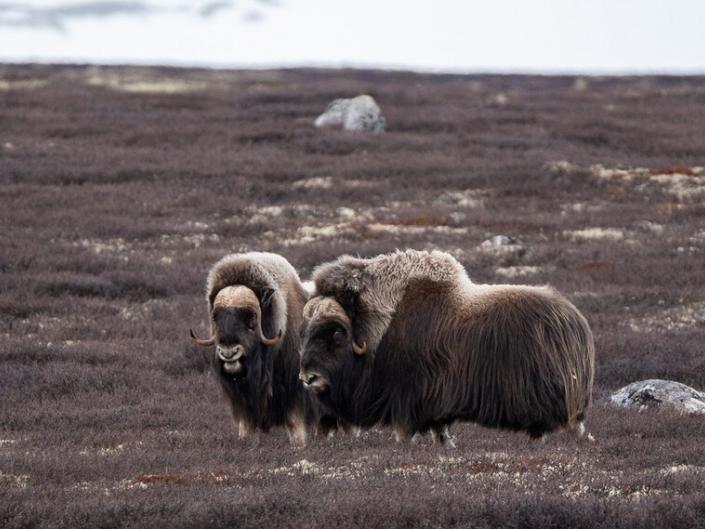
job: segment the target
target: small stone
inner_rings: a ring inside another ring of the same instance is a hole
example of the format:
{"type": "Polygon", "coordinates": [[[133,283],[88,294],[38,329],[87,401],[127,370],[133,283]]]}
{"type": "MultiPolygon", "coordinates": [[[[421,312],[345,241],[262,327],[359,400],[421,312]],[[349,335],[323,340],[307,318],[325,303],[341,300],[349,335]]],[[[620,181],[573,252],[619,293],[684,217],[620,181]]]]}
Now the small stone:
{"type": "Polygon", "coordinates": [[[517,238],[512,236],[496,235],[482,242],[480,245],[481,248],[485,249],[498,248],[496,247],[515,245],[521,245],[521,241],[517,238]]]}
{"type": "Polygon", "coordinates": [[[569,161],[565,160],[557,160],[553,161],[550,161],[545,164],[545,168],[550,172],[556,174],[563,174],[577,171],[581,168],[579,166],[569,161]]]}
{"type": "Polygon", "coordinates": [[[582,77],[577,77],[574,82],[573,85],[572,89],[577,92],[583,92],[587,90],[589,86],[588,80],[586,78],[582,77]]]}
{"type": "Polygon", "coordinates": [[[639,231],[648,232],[659,235],[664,233],[664,226],[647,220],[643,220],[636,223],[635,226],[639,231]]]}
{"type": "Polygon", "coordinates": [[[355,210],[351,208],[347,207],[338,207],[336,210],[336,214],[341,218],[349,220],[356,218],[357,214],[355,210]]]}
{"type": "Polygon", "coordinates": [[[501,107],[506,106],[510,101],[510,97],[505,93],[501,92],[494,95],[489,98],[489,104],[492,105],[501,107]]]}

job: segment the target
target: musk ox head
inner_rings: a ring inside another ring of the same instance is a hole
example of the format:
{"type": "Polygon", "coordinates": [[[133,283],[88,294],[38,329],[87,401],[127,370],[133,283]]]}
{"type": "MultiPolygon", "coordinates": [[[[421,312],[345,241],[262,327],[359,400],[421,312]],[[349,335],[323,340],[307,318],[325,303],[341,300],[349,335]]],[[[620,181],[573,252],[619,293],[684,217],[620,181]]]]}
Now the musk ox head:
{"type": "Polygon", "coordinates": [[[258,361],[257,356],[262,345],[269,346],[277,345],[281,341],[282,331],[273,338],[266,337],[262,330],[262,314],[271,302],[275,290],[267,288],[256,294],[254,290],[241,285],[223,287],[214,297],[210,313],[212,334],[210,339],[197,339],[191,330],[193,343],[204,346],[216,345],[217,358],[224,372],[236,376],[245,375],[249,363],[258,361]]]}
{"type": "Polygon", "coordinates": [[[321,397],[328,395],[332,390],[337,392],[341,390],[340,386],[354,379],[354,374],[362,369],[367,349],[367,342],[358,343],[355,336],[352,320],[341,304],[332,298],[319,296],[310,300],[304,307],[304,323],[302,331],[302,344],[300,377],[305,387],[321,397]]]}

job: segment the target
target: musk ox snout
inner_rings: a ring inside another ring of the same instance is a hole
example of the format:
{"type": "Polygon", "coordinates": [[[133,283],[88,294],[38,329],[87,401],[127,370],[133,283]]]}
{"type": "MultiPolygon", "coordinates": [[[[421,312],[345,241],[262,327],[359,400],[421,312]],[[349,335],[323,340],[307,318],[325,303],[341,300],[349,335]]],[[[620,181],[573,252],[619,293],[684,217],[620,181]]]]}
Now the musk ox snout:
{"type": "Polygon", "coordinates": [[[238,344],[234,346],[230,347],[217,346],[216,353],[219,360],[222,364],[223,370],[227,373],[235,375],[241,375],[245,373],[246,367],[247,351],[242,345],[238,344]]]}
{"type": "Polygon", "coordinates": [[[316,393],[323,393],[329,388],[329,384],[326,378],[321,374],[315,371],[310,371],[302,369],[299,374],[299,379],[302,381],[305,388],[316,393]]]}
{"type": "Polygon", "coordinates": [[[233,347],[218,347],[217,350],[218,357],[225,362],[229,362],[241,360],[245,354],[245,349],[241,345],[237,345],[233,347]]]}

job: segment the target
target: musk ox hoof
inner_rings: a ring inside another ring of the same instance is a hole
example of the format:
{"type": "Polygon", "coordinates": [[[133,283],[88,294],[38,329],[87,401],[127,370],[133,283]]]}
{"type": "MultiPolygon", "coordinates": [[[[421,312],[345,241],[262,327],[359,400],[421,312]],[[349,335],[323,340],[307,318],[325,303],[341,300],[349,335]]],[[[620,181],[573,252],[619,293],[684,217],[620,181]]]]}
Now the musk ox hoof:
{"type": "Polygon", "coordinates": [[[431,433],[433,444],[439,444],[444,447],[449,448],[456,448],[455,439],[450,435],[448,427],[444,426],[439,428],[432,428],[431,433]]]}
{"type": "Polygon", "coordinates": [[[378,133],[383,132],[386,128],[386,121],[379,107],[373,98],[368,95],[362,95],[348,99],[337,99],[330,103],[323,114],[320,115],[315,121],[315,127],[325,127],[340,126],[343,130],[354,131],[364,131],[378,133]]]}
{"type": "Polygon", "coordinates": [[[240,440],[244,440],[249,438],[253,434],[255,430],[254,425],[244,420],[240,420],[238,426],[238,436],[240,440]]]}
{"type": "Polygon", "coordinates": [[[415,435],[401,428],[395,428],[394,433],[395,441],[400,444],[404,444],[410,442],[413,438],[415,435]]]}
{"type": "Polygon", "coordinates": [[[678,382],[658,379],[650,379],[632,383],[620,389],[610,396],[610,401],[615,405],[642,410],[651,407],[660,407],[665,404],[678,410],[682,413],[688,413],[705,414],[705,393],[678,382]]]}

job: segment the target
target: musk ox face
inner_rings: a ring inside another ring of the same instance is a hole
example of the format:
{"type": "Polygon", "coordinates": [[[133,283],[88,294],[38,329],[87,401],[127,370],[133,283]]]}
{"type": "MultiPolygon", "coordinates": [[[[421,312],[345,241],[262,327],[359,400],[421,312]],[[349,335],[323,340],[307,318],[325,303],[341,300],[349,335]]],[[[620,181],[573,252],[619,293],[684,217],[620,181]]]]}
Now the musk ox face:
{"type": "Polygon", "coordinates": [[[316,297],[309,301],[304,308],[304,323],[302,333],[301,368],[300,377],[306,388],[321,397],[326,397],[331,391],[338,392],[343,380],[349,381],[354,373],[360,370],[367,344],[358,345],[354,338],[352,321],[340,304],[332,298],[316,297]]]}
{"type": "Polygon", "coordinates": [[[274,346],[280,341],[281,333],[275,339],[267,338],[262,331],[262,310],[268,306],[274,290],[266,289],[258,295],[250,288],[238,285],[226,287],[219,291],[214,300],[211,315],[212,338],[205,340],[194,339],[194,343],[201,345],[216,345],[216,358],[221,368],[225,373],[236,376],[243,376],[247,373],[248,367],[260,361],[261,346],[274,346]]]}

